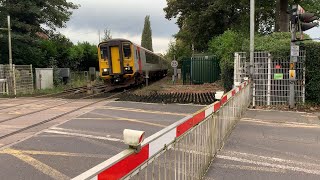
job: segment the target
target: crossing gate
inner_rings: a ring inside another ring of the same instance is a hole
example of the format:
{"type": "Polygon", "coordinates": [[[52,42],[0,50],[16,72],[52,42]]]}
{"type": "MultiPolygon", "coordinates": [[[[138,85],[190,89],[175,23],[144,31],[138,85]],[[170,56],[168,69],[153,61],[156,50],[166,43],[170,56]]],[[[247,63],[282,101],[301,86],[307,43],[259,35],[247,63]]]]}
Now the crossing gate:
{"type": "MultiPolygon", "coordinates": [[[[290,67],[290,56],[285,57],[285,56],[280,57],[280,56],[273,55],[268,52],[255,52],[254,55],[253,93],[253,105],[261,106],[280,105],[289,105],[290,87],[289,73],[290,67]]],[[[295,103],[305,103],[305,70],[306,52],[300,50],[298,60],[295,67],[296,71],[295,96],[295,103]]],[[[249,76],[250,67],[249,69],[250,61],[246,53],[235,53],[234,74],[234,83],[235,85],[243,81],[243,77],[249,76]]]]}
{"type": "Polygon", "coordinates": [[[3,90],[3,88],[0,91],[5,92],[5,93],[10,95],[25,94],[29,94],[33,93],[34,89],[33,74],[32,65],[12,65],[12,73],[10,73],[10,66],[8,65],[0,65],[0,79],[2,79],[6,82],[6,86],[0,86],[1,89],[1,87],[6,87],[6,91],[3,90]]]}
{"type": "Polygon", "coordinates": [[[184,59],[182,62],[182,67],[183,83],[184,85],[189,84],[194,84],[213,83],[220,79],[220,69],[219,60],[214,56],[199,56],[201,57],[196,57],[188,59],[184,59]]]}

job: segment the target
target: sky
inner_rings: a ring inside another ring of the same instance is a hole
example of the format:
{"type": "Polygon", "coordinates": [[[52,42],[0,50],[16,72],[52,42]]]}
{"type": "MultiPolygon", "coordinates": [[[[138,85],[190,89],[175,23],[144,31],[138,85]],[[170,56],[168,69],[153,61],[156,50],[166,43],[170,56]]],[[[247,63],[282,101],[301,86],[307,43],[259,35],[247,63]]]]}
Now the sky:
{"type": "Polygon", "coordinates": [[[107,28],[111,30],[111,34],[113,38],[123,38],[128,39],[137,44],[141,44],[141,36],[144,24],[144,19],[146,15],[150,15],[154,52],[164,53],[167,51],[170,40],[174,40],[173,35],[177,33],[179,29],[174,20],[168,21],[170,20],[165,19],[165,13],[163,9],[166,5],[166,0],[139,0],[135,1],[131,0],[108,0],[104,1],[100,0],[70,0],[68,1],[82,6],[78,9],[74,10],[71,19],[66,23],[67,27],[59,30],[63,34],[70,38],[73,43],[87,41],[93,44],[98,44],[99,40],[99,35],[98,31],[100,30],[101,38],[103,37],[103,31],[107,28]]]}

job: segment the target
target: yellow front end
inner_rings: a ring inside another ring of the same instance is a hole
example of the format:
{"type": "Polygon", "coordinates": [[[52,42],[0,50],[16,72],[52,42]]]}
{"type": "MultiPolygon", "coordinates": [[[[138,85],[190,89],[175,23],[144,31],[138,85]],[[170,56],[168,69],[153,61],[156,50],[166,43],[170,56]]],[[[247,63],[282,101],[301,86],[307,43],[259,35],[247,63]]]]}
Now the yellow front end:
{"type": "Polygon", "coordinates": [[[103,79],[107,80],[111,80],[111,82],[124,82],[133,78],[135,72],[134,61],[134,48],[132,43],[128,42],[118,42],[120,41],[112,42],[112,40],[105,43],[100,44],[98,48],[99,59],[100,77],[103,79]]]}

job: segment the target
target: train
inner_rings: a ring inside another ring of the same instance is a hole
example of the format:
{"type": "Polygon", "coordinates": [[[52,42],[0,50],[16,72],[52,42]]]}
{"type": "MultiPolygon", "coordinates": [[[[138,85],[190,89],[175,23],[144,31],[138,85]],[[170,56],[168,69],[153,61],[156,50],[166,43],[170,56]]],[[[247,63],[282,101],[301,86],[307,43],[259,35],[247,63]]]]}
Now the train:
{"type": "Polygon", "coordinates": [[[141,84],[145,82],[146,78],[151,79],[159,79],[166,76],[169,68],[169,63],[160,55],[154,53],[136,44],[129,40],[125,39],[112,39],[107,41],[99,43],[98,48],[99,67],[100,77],[107,83],[112,85],[119,84],[141,84]]]}

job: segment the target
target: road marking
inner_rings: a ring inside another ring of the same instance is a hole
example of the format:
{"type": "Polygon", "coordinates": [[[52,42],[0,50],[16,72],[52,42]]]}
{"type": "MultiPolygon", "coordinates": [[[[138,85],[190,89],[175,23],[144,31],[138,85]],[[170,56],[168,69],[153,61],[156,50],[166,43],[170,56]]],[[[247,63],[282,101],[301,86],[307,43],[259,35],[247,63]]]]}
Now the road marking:
{"type": "Polygon", "coordinates": [[[318,116],[312,115],[301,115],[302,117],[313,118],[318,118],[318,116]]]}
{"type": "Polygon", "coordinates": [[[89,135],[85,134],[75,133],[65,132],[53,130],[45,130],[44,132],[48,133],[57,134],[65,135],[70,136],[83,137],[95,139],[105,140],[109,141],[118,142],[123,142],[123,140],[115,138],[106,137],[100,136],[89,135]]]}
{"type": "Polygon", "coordinates": [[[9,154],[21,160],[29,165],[30,165],[39,171],[51,177],[51,178],[59,180],[69,179],[71,178],[67,176],[49,166],[37,160],[32,157],[22,153],[22,152],[17,150],[11,149],[7,149],[2,151],[6,153],[7,154],[9,154]]]}
{"type": "Polygon", "coordinates": [[[274,163],[260,162],[258,161],[241,158],[234,157],[221,155],[217,155],[216,157],[220,159],[222,159],[239,162],[253,164],[261,166],[266,166],[270,167],[277,168],[294,171],[298,172],[302,172],[310,174],[320,175],[320,171],[316,170],[312,170],[304,168],[297,167],[285,165],[273,164],[274,163]]]}
{"type": "Polygon", "coordinates": [[[306,128],[320,128],[320,125],[318,124],[299,123],[295,122],[275,122],[271,120],[251,119],[253,118],[243,118],[239,121],[250,122],[252,122],[257,123],[270,125],[275,126],[293,127],[306,128]]]}
{"type": "Polygon", "coordinates": [[[233,151],[226,151],[222,154],[224,155],[228,155],[238,157],[249,158],[253,159],[254,158],[260,161],[264,162],[269,161],[274,162],[283,163],[287,165],[290,164],[296,167],[297,166],[303,167],[307,167],[311,169],[312,169],[316,168],[320,170],[320,165],[311,163],[295,161],[286,159],[283,159],[275,157],[260,156],[258,155],[246,153],[233,151]]]}
{"type": "Polygon", "coordinates": [[[113,118],[113,119],[110,119],[111,120],[117,119],[115,120],[118,120],[129,121],[141,123],[145,124],[150,125],[161,127],[168,127],[165,125],[160,124],[156,123],[153,123],[146,121],[135,119],[126,118],[117,116],[113,116],[105,114],[98,113],[94,112],[89,112],[92,114],[99,115],[107,117],[106,119],[101,118],[104,120],[109,120],[109,119],[110,118],[113,118]]]}
{"type": "Polygon", "coordinates": [[[112,121],[110,120],[124,121],[135,122],[144,124],[153,126],[162,127],[168,127],[165,125],[154,123],[152,123],[148,122],[135,119],[124,118],[120,117],[114,117],[112,118],[75,118],[77,121],[77,119],[80,120],[101,120],[112,121]]]}
{"type": "Polygon", "coordinates": [[[111,106],[106,106],[100,109],[116,110],[122,111],[137,112],[144,113],[159,114],[172,115],[183,116],[187,116],[191,114],[181,113],[166,112],[160,111],[152,111],[140,109],[130,108],[117,107],[111,106]]]}
{"type": "Polygon", "coordinates": [[[262,109],[250,109],[250,108],[247,110],[254,111],[258,111],[273,112],[277,112],[292,113],[305,114],[308,112],[294,111],[288,111],[278,110],[274,110],[270,109],[272,110],[262,109]]]}
{"type": "Polygon", "coordinates": [[[96,158],[101,158],[103,159],[110,158],[111,155],[105,155],[93,154],[77,153],[62,152],[58,152],[42,151],[25,150],[18,150],[21,152],[25,154],[34,155],[43,155],[60,156],[75,157],[79,157],[96,158]]]}
{"type": "Polygon", "coordinates": [[[230,169],[238,169],[243,170],[256,171],[271,172],[275,172],[286,173],[286,170],[281,169],[277,168],[267,167],[263,167],[249,166],[241,165],[225,164],[215,163],[214,162],[213,167],[218,167],[230,169]]]}

